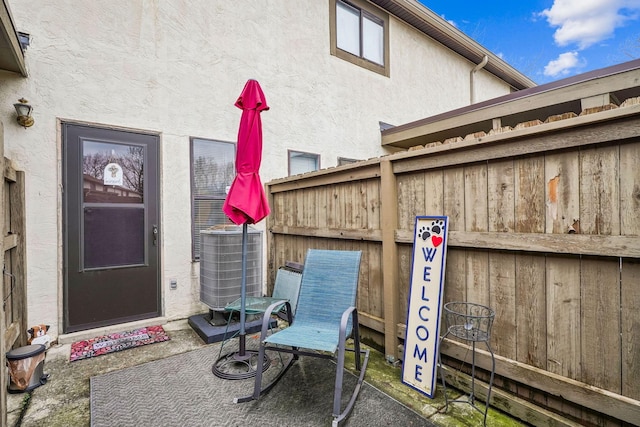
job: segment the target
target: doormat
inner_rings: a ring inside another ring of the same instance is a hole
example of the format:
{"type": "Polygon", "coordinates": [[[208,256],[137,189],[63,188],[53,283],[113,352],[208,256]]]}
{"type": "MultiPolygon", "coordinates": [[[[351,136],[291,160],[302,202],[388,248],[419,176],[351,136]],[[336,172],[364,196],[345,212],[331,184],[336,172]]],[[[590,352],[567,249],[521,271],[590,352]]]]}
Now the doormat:
{"type": "Polygon", "coordinates": [[[91,339],[74,342],[71,346],[70,362],[120,351],[127,349],[170,340],[170,338],[160,325],[140,328],[130,331],[109,334],[91,339]]]}

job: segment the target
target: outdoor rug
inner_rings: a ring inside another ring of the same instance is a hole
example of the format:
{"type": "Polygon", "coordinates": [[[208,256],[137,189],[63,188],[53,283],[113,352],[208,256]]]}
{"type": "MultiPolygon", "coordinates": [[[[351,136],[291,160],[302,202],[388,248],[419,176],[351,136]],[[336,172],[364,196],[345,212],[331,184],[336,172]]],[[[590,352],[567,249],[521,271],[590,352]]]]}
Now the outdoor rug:
{"type": "Polygon", "coordinates": [[[150,326],[124,332],[116,333],[85,340],[74,342],[71,346],[70,360],[71,362],[127,349],[169,340],[170,338],[166,333],[162,326],[150,326]]]}
{"type": "MultiPolygon", "coordinates": [[[[233,398],[252,394],[254,379],[236,380],[225,380],[212,375],[212,366],[219,357],[219,346],[209,346],[186,353],[97,376],[91,378],[91,427],[116,426],[120,427],[133,426],[175,427],[220,426],[331,426],[335,368],[333,361],[301,356],[271,391],[256,401],[234,403],[233,398]]],[[[397,401],[365,382],[350,416],[340,425],[346,427],[398,426],[434,426],[430,422],[397,401]]],[[[356,383],[356,376],[345,372],[343,408],[356,383]]],[[[265,373],[266,380],[278,371],[281,365],[277,355],[271,354],[271,366],[265,373]]]]}

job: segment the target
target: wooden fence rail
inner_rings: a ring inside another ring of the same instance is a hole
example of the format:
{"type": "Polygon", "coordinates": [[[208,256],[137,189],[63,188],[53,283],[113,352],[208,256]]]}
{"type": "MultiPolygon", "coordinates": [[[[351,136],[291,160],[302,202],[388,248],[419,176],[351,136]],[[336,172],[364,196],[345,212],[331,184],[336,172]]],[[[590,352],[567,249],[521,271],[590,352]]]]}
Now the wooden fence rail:
{"type": "MultiPolygon", "coordinates": [[[[505,391],[580,423],[599,425],[640,425],[640,350],[640,226],[640,105],[632,105],[616,112],[611,110],[448,144],[442,144],[274,181],[266,185],[273,213],[268,217],[269,278],[274,278],[276,267],[288,260],[303,262],[307,248],[352,249],[363,250],[358,301],[361,322],[369,340],[383,348],[390,361],[401,356],[408,301],[415,215],[445,215],[450,218],[444,301],[471,301],[492,307],[496,312],[491,344],[498,357],[496,384],[505,391]]],[[[462,342],[448,341],[442,350],[449,363],[462,359],[468,349],[462,342]]]]}

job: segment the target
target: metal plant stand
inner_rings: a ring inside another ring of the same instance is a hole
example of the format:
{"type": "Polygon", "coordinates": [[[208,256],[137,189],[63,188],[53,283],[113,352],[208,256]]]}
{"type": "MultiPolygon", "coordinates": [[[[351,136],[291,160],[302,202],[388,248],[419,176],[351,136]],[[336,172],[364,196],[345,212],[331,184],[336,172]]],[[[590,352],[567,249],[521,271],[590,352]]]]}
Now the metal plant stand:
{"type": "MultiPolygon", "coordinates": [[[[491,334],[491,329],[495,316],[495,311],[492,309],[483,305],[465,302],[449,302],[444,305],[444,313],[447,329],[444,335],[441,337],[439,349],[441,349],[443,340],[449,335],[453,336],[472,343],[471,385],[470,394],[464,399],[451,400],[451,403],[459,402],[467,403],[484,415],[484,424],[486,427],[486,420],[495,370],[495,361],[494,354],[490,346],[489,342],[491,334]],[[475,404],[475,362],[476,342],[484,342],[491,356],[492,365],[486,398],[484,411],[475,404]]],[[[449,403],[446,392],[446,384],[442,369],[441,356],[440,358],[440,371],[445,397],[445,412],[447,411],[449,403]]]]}

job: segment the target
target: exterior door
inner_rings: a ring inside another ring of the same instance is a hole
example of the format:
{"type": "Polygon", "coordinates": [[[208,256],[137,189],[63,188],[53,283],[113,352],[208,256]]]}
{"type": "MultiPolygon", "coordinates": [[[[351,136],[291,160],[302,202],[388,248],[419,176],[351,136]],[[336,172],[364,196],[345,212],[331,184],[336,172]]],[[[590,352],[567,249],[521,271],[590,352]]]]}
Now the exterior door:
{"type": "Polygon", "coordinates": [[[63,124],[64,290],[64,327],[66,333],[159,316],[161,312],[159,269],[159,202],[158,165],[159,136],[155,135],[69,124],[63,124]]]}

